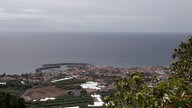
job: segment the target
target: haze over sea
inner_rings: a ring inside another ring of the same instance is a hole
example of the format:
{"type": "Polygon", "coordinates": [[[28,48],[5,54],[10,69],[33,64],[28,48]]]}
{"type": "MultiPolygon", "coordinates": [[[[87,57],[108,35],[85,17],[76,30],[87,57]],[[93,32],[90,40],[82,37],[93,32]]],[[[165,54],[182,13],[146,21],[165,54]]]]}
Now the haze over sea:
{"type": "Polygon", "coordinates": [[[34,72],[35,69],[39,67],[43,64],[52,63],[75,62],[82,62],[89,63],[95,65],[120,66],[118,67],[134,67],[153,66],[160,65],[165,66],[169,66],[172,60],[171,56],[173,52],[174,48],[178,46],[180,42],[187,40],[189,34],[175,33],[71,33],[67,32],[63,33],[53,33],[55,32],[45,33],[40,32],[38,33],[0,32],[0,73],[18,74],[25,73],[34,72]]]}

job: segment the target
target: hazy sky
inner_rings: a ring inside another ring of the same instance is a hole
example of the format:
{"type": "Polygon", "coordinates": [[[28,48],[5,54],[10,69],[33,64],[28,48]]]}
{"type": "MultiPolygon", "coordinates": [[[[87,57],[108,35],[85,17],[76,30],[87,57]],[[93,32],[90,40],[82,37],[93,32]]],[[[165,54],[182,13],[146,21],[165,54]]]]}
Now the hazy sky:
{"type": "Polygon", "coordinates": [[[0,31],[71,31],[94,32],[183,32],[187,33],[192,31],[192,0],[0,0],[0,31]]]}

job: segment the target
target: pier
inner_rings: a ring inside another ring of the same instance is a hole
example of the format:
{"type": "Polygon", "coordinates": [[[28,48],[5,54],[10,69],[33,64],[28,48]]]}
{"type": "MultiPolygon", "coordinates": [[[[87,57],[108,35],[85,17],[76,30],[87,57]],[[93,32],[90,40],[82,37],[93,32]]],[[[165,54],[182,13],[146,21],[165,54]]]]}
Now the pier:
{"type": "Polygon", "coordinates": [[[42,65],[42,67],[41,68],[37,68],[36,71],[37,72],[42,72],[40,71],[50,69],[57,68],[61,68],[61,66],[78,66],[82,67],[87,65],[91,65],[87,63],[56,63],[54,64],[46,64],[42,65]]]}

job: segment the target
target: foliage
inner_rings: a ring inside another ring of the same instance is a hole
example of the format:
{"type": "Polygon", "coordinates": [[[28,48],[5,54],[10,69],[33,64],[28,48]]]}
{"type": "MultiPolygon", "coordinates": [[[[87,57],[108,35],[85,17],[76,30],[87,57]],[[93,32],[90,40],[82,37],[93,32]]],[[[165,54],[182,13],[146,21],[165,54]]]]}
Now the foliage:
{"type": "Polygon", "coordinates": [[[21,98],[19,98],[15,96],[11,95],[7,93],[1,92],[0,95],[0,108],[25,108],[25,103],[23,99],[21,98]]]}
{"type": "Polygon", "coordinates": [[[116,90],[115,95],[111,96],[106,96],[104,99],[107,108],[181,108],[188,107],[192,106],[192,38],[191,38],[185,43],[182,42],[179,46],[179,48],[175,49],[175,52],[172,57],[175,60],[171,66],[173,73],[168,80],[155,83],[154,81],[158,81],[152,78],[151,82],[156,84],[153,88],[147,85],[144,81],[144,75],[141,73],[133,73],[127,77],[122,79],[118,79],[116,82],[116,90]]]}
{"type": "Polygon", "coordinates": [[[66,80],[55,82],[55,85],[56,87],[68,90],[75,89],[81,89],[80,85],[81,83],[85,83],[85,81],[83,80],[79,80],[74,78],[72,79],[66,80]]]}
{"type": "Polygon", "coordinates": [[[20,94],[23,93],[23,91],[15,89],[9,88],[0,88],[0,92],[9,93],[11,95],[18,96],[22,95],[20,94]]]}
{"type": "Polygon", "coordinates": [[[187,81],[192,82],[192,37],[188,39],[188,42],[184,43],[185,42],[180,42],[182,43],[178,46],[180,47],[175,49],[175,53],[171,56],[175,59],[176,59],[176,61],[172,63],[172,69],[176,74],[177,77],[181,77],[185,79],[187,81]]]}
{"type": "Polygon", "coordinates": [[[15,90],[24,91],[32,87],[32,83],[25,81],[25,84],[22,84],[20,80],[10,80],[6,81],[6,84],[4,85],[0,85],[0,88],[7,89],[11,89],[15,90]]]}

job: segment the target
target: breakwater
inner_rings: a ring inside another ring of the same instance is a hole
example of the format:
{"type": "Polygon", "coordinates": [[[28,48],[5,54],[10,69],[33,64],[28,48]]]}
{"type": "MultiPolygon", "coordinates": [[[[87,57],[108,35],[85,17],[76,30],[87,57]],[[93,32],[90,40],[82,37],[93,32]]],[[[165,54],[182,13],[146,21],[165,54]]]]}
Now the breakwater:
{"type": "Polygon", "coordinates": [[[57,68],[61,68],[61,66],[78,66],[83,67],[91,64],[85,63],[56,63],[54,64],[46,64],[42,65],[42,67],[36,69],[36,72],[42,72],[40,71],[50,69],[57,68]]]}

